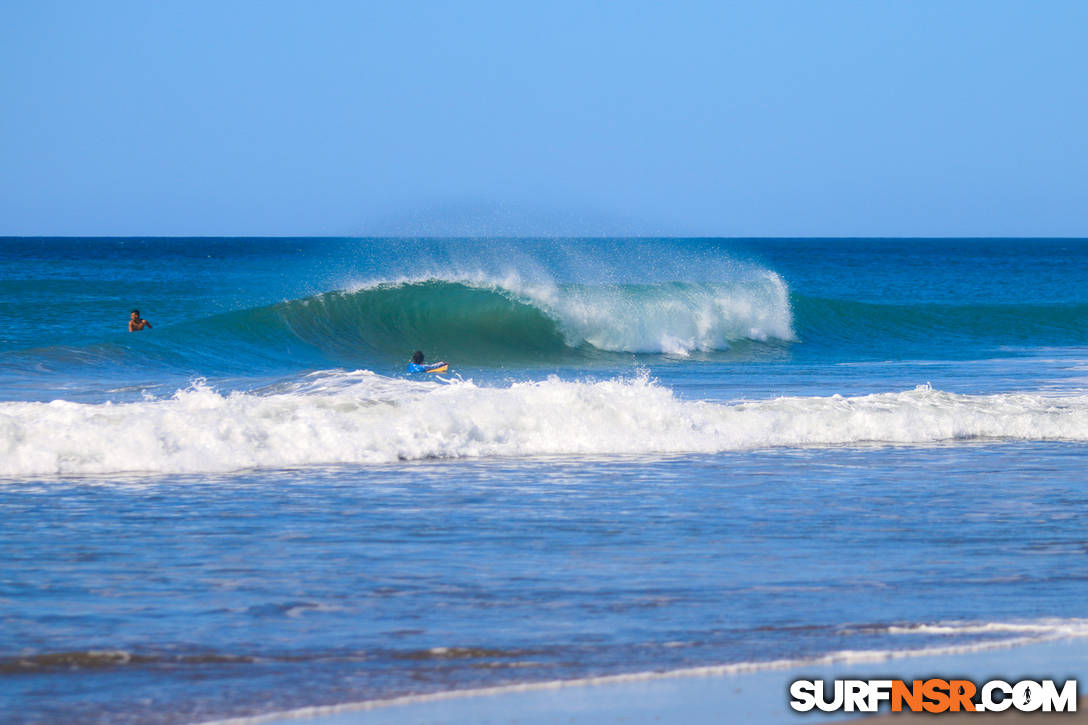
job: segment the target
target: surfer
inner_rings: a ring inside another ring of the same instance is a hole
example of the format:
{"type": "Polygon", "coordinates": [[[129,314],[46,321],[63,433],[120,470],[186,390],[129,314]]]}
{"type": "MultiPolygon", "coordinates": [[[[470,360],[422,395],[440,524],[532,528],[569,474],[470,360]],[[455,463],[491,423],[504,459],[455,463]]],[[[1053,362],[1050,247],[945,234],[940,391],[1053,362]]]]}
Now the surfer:
{"type": "Polygon", "coordinates": [[[448,368],[448,363],[442,362],[435,363],[428,365],[424,363],[424,353],[418,350],[413,353],[409,366],[409,370],[414,373],[425,372],[445,372],[448,368]]]}
{"type": "Polygon", "coordinates": [[[144,329],[152,329],[151,323],[140,317],[140,311],[137,309],[133,309],[131,313],[128,328],[130,332],[140,331],[144,329]]]}

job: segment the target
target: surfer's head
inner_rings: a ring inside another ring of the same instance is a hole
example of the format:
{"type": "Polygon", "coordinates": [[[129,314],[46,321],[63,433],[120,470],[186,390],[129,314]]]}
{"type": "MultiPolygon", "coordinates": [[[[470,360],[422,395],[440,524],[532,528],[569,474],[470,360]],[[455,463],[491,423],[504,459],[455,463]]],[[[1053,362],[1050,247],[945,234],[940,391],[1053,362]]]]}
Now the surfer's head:
{"type": "Polygon", "coordinates": [[[140,313],[138,309],[135,309],[131,311],[131,316],[134,320],[135,319],[140,317],[140,313]]]}
{"type": "Polygon", "coordinates": [[[412,363],[418,364],[422,364],[424,360],[424,355],[422,351],[418,350],[413,353],[412,358],[412,363]]]}

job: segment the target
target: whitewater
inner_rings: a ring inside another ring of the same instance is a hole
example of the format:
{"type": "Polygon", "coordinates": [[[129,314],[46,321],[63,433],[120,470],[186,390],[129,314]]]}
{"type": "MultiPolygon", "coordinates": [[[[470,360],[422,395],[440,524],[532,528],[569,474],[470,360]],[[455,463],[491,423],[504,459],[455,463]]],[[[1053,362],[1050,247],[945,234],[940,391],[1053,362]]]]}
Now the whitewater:
{"type": "Polygon", "coordinates": [[[1088,441],[1088,395],[1056,397],[1033,394],[958,395],[920,386],[912,390],[853,397],[789,397],[731,404],[682,400],[646,376],[597,382],[566,382],[556,377],[499,388],[478,386],[470,381],[414,382],[365,373],[313,373],[292,392],[222,394],[200,383],[167,399],[128,403],[0,403],[0,476],[132,472],[189,473],[320,464],[379,463],[440,458],[704,453],[761,448],[872,444],[924,444],[976,440],[1088,441]]]}
{"type": "Polygon", "coordinates": [[[69,722],[175,725],[231,719],[258,722],[274,713],[365,712],[392,702],[442,702],[471,693],[527,692],[581,686],[872,662],[979,655],[994,674],[1012,674],[1024,647],[1080,641],[1088,619],[1083,518],[1088,504],[1088,243],[1082,240],[570,239],[47,239],[0,239],[0,588],[0,698],[12,723],[69,722]],[[415,349],[451,365],[448,375],[412,375],[405,365],[415,349]],[[124,327],[134,307],[155,327],[136,334],[124,327]]]}

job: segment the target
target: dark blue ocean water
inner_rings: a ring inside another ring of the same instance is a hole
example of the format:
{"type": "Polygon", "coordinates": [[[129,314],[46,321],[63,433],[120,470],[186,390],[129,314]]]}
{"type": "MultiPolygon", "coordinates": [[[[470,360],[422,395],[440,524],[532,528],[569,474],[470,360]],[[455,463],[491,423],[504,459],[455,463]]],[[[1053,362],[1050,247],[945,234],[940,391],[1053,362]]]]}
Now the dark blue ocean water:
{"type": "Polygon", "coordinates": [[[551,679],[778,660],[810,661],[848,651],[968,650],[995,642],[1088,636],[1088,527],[1088,241],[1076,240],[654,240],[0,239],[0,709],[10,722],[183,723],[304,706],[551,679]],[[415,348],[452,365],[446,376],[409,375],[405,363],[415,348]],[[155,326],[138,334],[125,331],[133,307],[155,326]]]}

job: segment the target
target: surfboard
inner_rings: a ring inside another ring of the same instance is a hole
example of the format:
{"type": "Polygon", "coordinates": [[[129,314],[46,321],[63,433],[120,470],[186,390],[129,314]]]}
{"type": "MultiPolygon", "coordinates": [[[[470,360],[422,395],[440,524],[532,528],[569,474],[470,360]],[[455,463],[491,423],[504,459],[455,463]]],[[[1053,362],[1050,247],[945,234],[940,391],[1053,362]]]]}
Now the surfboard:
{"type": "Polygon", "coordinates": [[[449,364],[443,361],[429,364],[409,363],[409,371],[413,373],[443,373],[448,371],[449,364]]]}

